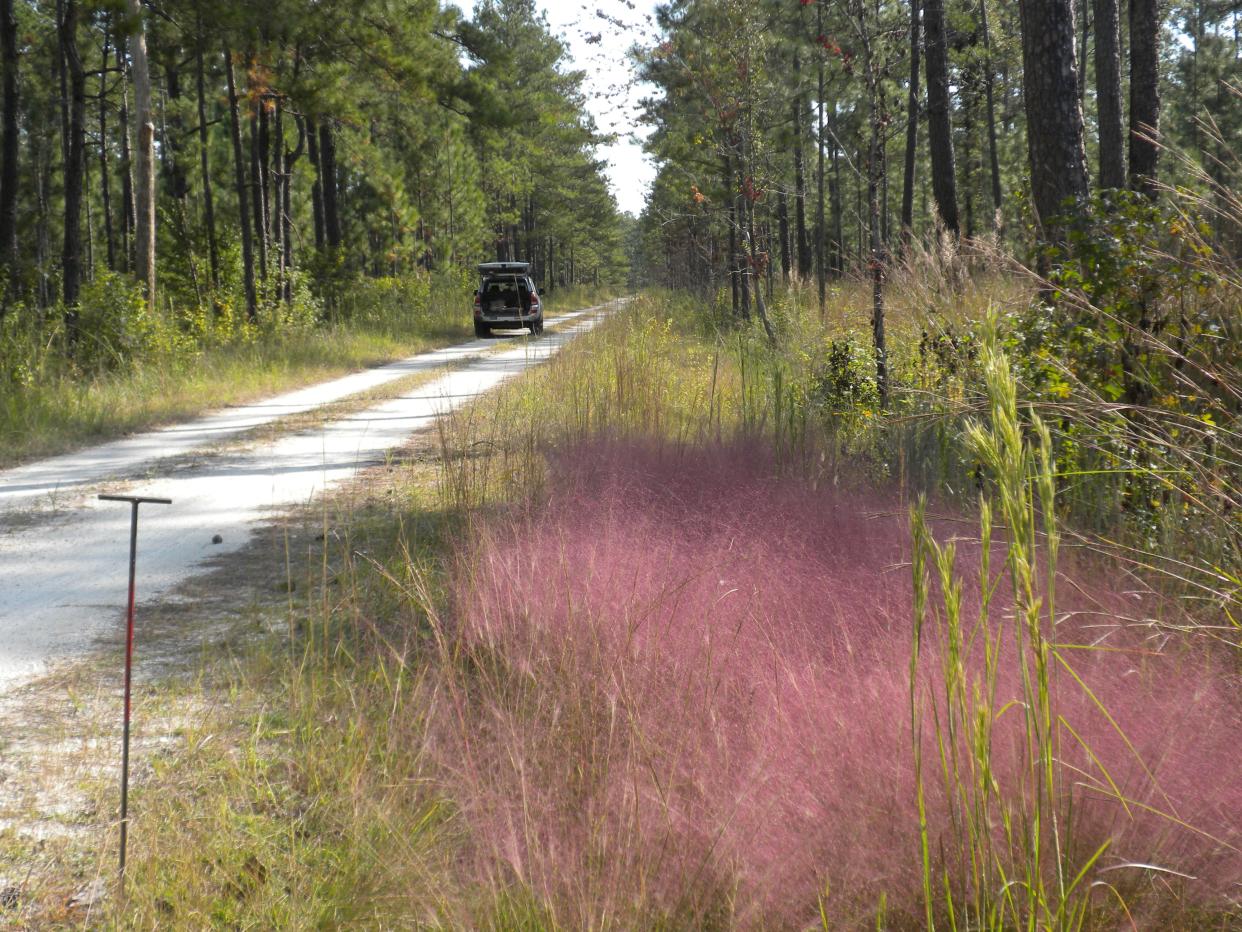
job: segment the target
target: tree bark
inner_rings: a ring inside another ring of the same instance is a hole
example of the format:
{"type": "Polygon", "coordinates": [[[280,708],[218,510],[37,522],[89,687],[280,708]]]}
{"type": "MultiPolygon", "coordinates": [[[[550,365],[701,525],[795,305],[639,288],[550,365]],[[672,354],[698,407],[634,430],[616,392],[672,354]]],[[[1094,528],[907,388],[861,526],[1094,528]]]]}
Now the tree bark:
{"type": "Polygon", "coordinates": [[[319,129],[313,119],[306,117],[306,132],[308,156],[315,173],[312,185],[312,208],[315,244],[317,252],[322,252],[326,245],[323,206],[322,165],[319,148],[319,129]]]}
{"type": "Polygon", "coordinates": [[[959,235],[956,183],[951,120],[947,52],[944,17],[943,0],[926,0],[924,7],[924,20],[929,149],[931,158],[932,187],[941,224],[955,236],[959,235]]]}
{"type": "Polygon", "coordinates": [[[283,117],[283,108],[281,100],[277,97],[272,118],[272,128],[270,141],[271,151],[270,187],[271,191],[271,215],[269,224],[271,232],[272,246],[276,253],[277,291],[283,297],[285,291],[286,275],[287,271],[283,232],[283,187],[285,183],[283,117]]]}
{"type": "Polygon", "coordinates": [[[915,178],[919,113],[919,92],[921,29],[919,0],[910,0],[911,14],[910,41],[910,67],[908,91],[906,139],[901,216],[901,244],[903,249],[908,247],[912,237],[914,184],[915,178]]]}
{"type": "Polygon", "coordinates": [[[267,226],[265,212],[264,186],[262,180],[263,168],[260,157],[259,124],[259,112],[263,107],[263,101],[255,101],[255,107],[248,115],[250,136],[249,155],[249,188],[252,205],[252,215],[253,231],[257,248],[257,273],[259,281],[266,282],[268,262],[267,226]]]}
{"type": "Polygon", "coordinates": [[[845,262],[845,242],[843,230],[843,206],[841,189],[840,160],[841,153],[836,134],[836,106],[834,102],[832,138],[832,173],[829,185],[829,196],[833,235],[833,259],[832,264],[834,276],[839,277],[844,274],[845,262]]]}
{"type": "Polygon", "coordinates": [[[760,264],[756,241],[754,219],[754,200],[752,195],[744,195],[743,200],[747,223],[746,237],[749,245],[749,260],[750,276],[754,281],[753,288],[756,310],[769,341],[775,343],[775,334],[768,317],[763,295],[757,276],[759,272],[760,264]]]}
{"type": "Polygon", "coordinates": [[[115,232],[113,224],[111,198],[110,162],[108,146],[107,123],[107,70],[106,66],[110,56],[110,31],[105,29],[102,60],[105,66],[100,70],[98,110],[99,143],[98,156],[100,171],[100,192],[104,225],[105,241],[108,269],[116,270],[115,232]]]}
{"type": "MultiPolygon", "coordinates": [[[[257,176],[261,197],[262,239],[270,256],[276,249],[274,230],[275,226],[273,197],[274,177],[271,132],[273,98],[270,93],[261,94],[258,104],[258,171],[257,176]]],[[[274,266],[278,260],[270,260],[274,266]]]]}
{"type": "Polygon", "coordinates": [[[55,18],[58,46],[55,62],[56,74],[60,92],[58,102],[59,107],[61,131],[59,138],[62,172],[68,161],[69,123],[69,101],[70,97],[62,32],[63,22],[70,12],[64,0],[55,0],[55,18]]]}
{"type": "Polygon", "coordinates": [[[1044,240],[1059,241],[1064,236],[1057,219],[1079,213],[1082,208],[1075,202],[1088,194],[1088,184],[1083,135],[1083,118],[1077,95],[1077,72],[1073,7],[1072,0],[1020,0],[1023,63],[1023,84],[1028,123],[1027,135],[1033,200],[1037,222],[1044,240]]]}
{"type": "Polygon", "coordinates": [[[301,118],[297,118],[298,140],[293,151],[285,153],[284,163],[285,177],[283,188],[283,202],[281,212],[282,246],[285,259],[286,275],[284,286],[284,297],[287,304],[292,302],[292,279],[290,274],[293,267],[293,235],[291,190],[292,186],[294,165],[301,157],[305,149],[307,138],[306,124],[301,118]]]}
{"type": "Polygon", "coordinates": [[[209,156],[209,138],[205,90],[204,59],[203,50],[200,46],[197,53],[196,72],[196,83],[201,176],[204,222],[208,248],[212,291],[218,291],[220,283],[218,246],[216,232],[214,205],[209,156]]]}
{"type": "MultiPolygon", "coordinates": [[[[742,320],[750,321],[751,317],[750,277],[747,258],[745,252],[745,237],[743,231],[738,229],[738,245],[739,251],[735,258],[735,266],[737,270],[741,308],[742,320]]],[[[735,205],[734,212],[736,220],[739,224],[744,222],[745,212],[744,206],[739,210],[735,205]]],[[[736,192],[733,196],[735,204],[742,196],[736,192]]]]}
{"type": "Polygon", "coordinates": [[[1077,59],[1079,64],[1078,85],[1078,96],[1081,108],[1085,99],[1086,91],[1086,82],[1087,60],[1091,27],[1091,9],[1086,0],[1075,0],[1075,9],[1081,20],[1081,41],[1077,59]]]}
{"type": "Polygon", "coordinates": [[[1158,0],[1130,0],[1130,132],[1129,147],[1130,187],[1154,198],[1159,148],[1158,142],[1160,105],[1159,90],[1159,34],[1162,22],[1158,0]]]}
{"type": "Polygon", "coordinates": [[[783,276],[783,280],[788,283],[792,274],[792,255],[788,206],[788,194],[783,186],[778,195],[778,221],[780,257],[783,276]]]}
{"type": "MultiPolygon", "coordinates": [[[[825,62],[822,48],[817,55],[817,174],[817,199],[815,233],[815,252],[819,307],[821,316],[826,312],[826,289],[827,271],[826,267],[825,190],[825,62]]],[[[816,6],[816,19],[817,35],[823,35],[823,4],[819,2],[816,6]]]]}
{"type": "MultiPolygon", "coordinates": [[[[177,202],[183,212],[189,191],[188,168],[184,154],[184,141],[186,134],[179,107],[165,107],[165,112],[171,111],[161,134],[161,148],[167,181],[167,191],[177,202]]],[[[168,102],[175,103],[181,99],[181,75],[178,68],[170,64],[164,69],[168,102]]]]}
{"type": "Polygon", "coordinates": [[[1099,187],[1103,189],[1119,189],[1126,186],[1123,125],[1120,42],[1118,0],[1093,0],[1096,39],[1094,53],[1099,149],[1099,187]]]}
{"type": "Polygon", "coordinates": [[[811,275],[812,257],[806,222],[806,193],[803,125],[804,117],[803,95],[800,88],[801,78],[801,63],[799,54],[795,50],[793,58],[794,76],[796,91],[793,107],[793,118],[794,138],[793,151],[795,174],[795,213],[797,244],[797,267],[799,277],[805,279],[811,275]]]}
{"type": "Polygon", "coordinates": [[[82,274],[82,256],[81,219],[85,165],[85,91],[86,75],[77,44],[77,31],[80,11],[77,0],[66,0],[63,9],[63,17],[59,23],[61,52],[67,72],[69,95],[67,103],[67,138],[65,142],[64,187],[64,218],[62,264],[62,297],[64,308],[66,332],[70,343],[77,341],[78,307],[82,274]]]}
{"type": "Polygon", "coordinates": [[[127,14],[136,27],[129,42],[135,92],[136,150],[136,248],[137,272],[143,279],[148,305],[154,309],[156,302],[156,234],[154,148],[154,128],[151,105],[151,91],[143,15],[140,0],[126,0],[127,14]]]}
{"type": "Polygon", "coordinates": [[[973,115],[977,100],[977,92],[973,89],[967,90],[971,85],[973,76],[964,79],[962,110],[963,114],[962,123],[963,155],[962,161],[963,181],[963,190],[962,195],[965,223],[965,238],[971,241],[975,236],[974,207],[974,143],[975,129],[973,115]]]}
{"type": "Polygon", "coordinates": [[[728,256],[728,265],[732,299],[732,310],[735,318],[742,319],[748,315],[748,310],[742,306],[742,285],[739,268],[737,244],[737,197],[734,187],[731,160],[727,155],[724,160],[723,171],[724,190],[728,199],[728,227],[729,233],[728,256]]]}
{"type": "Polygon", "coordinates": [[[51,251],[50,219],[51,161],[50,145],[48,140],[37,135],[33,141],[33,154],[36,165],[36,266],[38,277],[37,298],[41,309],[49,308],[53,299],[48,273],[51,251]]]}
{"type": "Polygon", "coordinates": [[[19,108],[17,26],[14,13],[14,0],[0,0],[0,66],[2,70],[2,125],[3,137],[0,141],[0,260],[8,269],[0,309],[0,321],[4,317],[13,296],[17,279],[17,214],[18,168],[20,134],[18,122],[19,108]]]}
{"type": "Polygon", "coordinates": [[[987,127],[991,176],[991,189],[994,213],[992,226],[995,231],[1000,231],[1003,203],[997,139],[994,94],[994,69],[990,33],[988,22],[986,0],[980,0],[980,23],[985,54],[983,63],[987,127]]]}
{"type": "Polygon", "coordinates": [[[320,151],[322,166],[321,181],[323,192],[325,235],[328,248],[337,249],[342,245],[342,233],[339,213],[336,156],[334,134],[329,123],[319,127],[320,137],[320,151]]]}
{"type": "Polygon", "coordinates": [[[235,185],[238,202],[239,222],[243,259],[244,285],[248,319],[252,322],[257,321],[257,305],[251,225],[239,111],[231,52],[225,45],[224,54],[228,95],[231,137],[233,146],[235,185]]]}
{"type": "Polygon", "coordinates": [[[119,135],[121,143],[122,223],[123,268],[128,272],[134,269],[134,244],[135,210],[132,151],[130,140],[129,101],[129,69],[124,50],[124,43],[118,42],[115,52],[117,67],[120,74],[121,102],[118,115],[119,135]]]}

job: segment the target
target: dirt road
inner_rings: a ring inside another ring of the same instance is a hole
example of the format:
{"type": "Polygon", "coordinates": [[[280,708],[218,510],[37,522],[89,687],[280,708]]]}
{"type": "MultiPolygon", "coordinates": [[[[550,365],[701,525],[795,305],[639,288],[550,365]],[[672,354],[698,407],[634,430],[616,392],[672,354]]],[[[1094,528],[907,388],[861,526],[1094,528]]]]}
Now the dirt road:
{"type": "Polygon", "coordinates": [[[46,671],[58,661],[79,655],[121,621],[125,601],[129,508],[96,500],[98,492],[118,491],[173,499],[172,507],[148,506],[142,513],[139,555],[139,597],[154,597],[200,571],[205,560],[241,549],[250,538],[253,523],[275,509],[311,500],[321,490],[378,461],[440,416],[545,360],[579,334],[594,326],[614,304],[567,314],[540,340],[472,341],[258,403],[234,408],[188,423],[0,473],[0,692],[46,671]],[[308,413],[422,372],[435,375],[412,390],[311,426],[280,433],[280,419],[308,413]],[[276,424],[276,438],[246,439],[248,431],[276,424]]]}

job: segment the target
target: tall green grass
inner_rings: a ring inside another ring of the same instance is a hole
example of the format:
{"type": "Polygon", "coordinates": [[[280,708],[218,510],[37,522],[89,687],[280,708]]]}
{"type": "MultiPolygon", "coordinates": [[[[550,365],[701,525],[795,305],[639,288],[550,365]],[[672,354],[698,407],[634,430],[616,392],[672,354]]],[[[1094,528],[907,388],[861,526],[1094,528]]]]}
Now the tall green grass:
{"type": "Polygon", "coordinates": [[[257,326],[200,310],[149,315],[142,301],[120,279],[99,282],[84,315],[78,348],[67,347],[61,318],[31,319],[24,308],[15,308],[0,325],[0,467],[193,415],[218,406],[250,400],[288,388],[468,338],[470,331],[469,291],[459,280],[414,278],[359,282],[328,320],[318,319],[316,307],[263,317],[257,326]]]}
{"type": "Polygon", "coordinates": [[[946,912],[950,928],[1078,928],[1086,921],[1091,897],[1081,883],[1104,849],[1099,849],[1070,877],[1068,852],[1073,848],[1063,825],[1058,746],[1059,722],[1054,722],[1051,682],[1054,650],[1047,637],[1057,622],[1055,595],[1059,538],[1055,508],[1056,495],[1050,431],[1038,417],[1031,419],[1036,445],[1027,442],[1018,415],[1016,389],[1007,357],[997,349],[994,334],[984,344],[982,361],[991,409],[990,424],[972,423],[966,427],[966,441],[995,478],[996,514],[1005,530],[1005,568],[1013,601],[1012,654],[1019,667],[1021,691],[1017,709],[997,708],[997,678],[1003,659],[1004,630],[992,618],[992,598],[998,584],[991,572],[993,505],[986,497],[980,504],[979,615],[972,623],[964,618],[954,542],[939,544],[929,529],[922,501],[912,512],[914,616],[910,682],[913,747],[918,785],[925,900],[929,928],[946,912]],[[962,892],[937,875],[927,836],[923,727],[926,716],[918,675],[924,631],[931,618],[940,625],[943,645],[939,675],[945,694],[934,703],[943,714],[934,717],[934,740],[943,792],[961,823],[962,863],[969,865],[970,883],[962,892]],[[992,730],[1006,712],[1023,717],[1024,784],[1016,791],[1025,808],[1015,811],[1003,798],[994,778],[992,730]],[[982,667],[975,676],[968,658],[982,650],[982,667]],[[943,604],[930,611],[933,578],[943,604]],[[1020,852],[1018,875],[1010,875],[1012,853],[1020,852]]]}

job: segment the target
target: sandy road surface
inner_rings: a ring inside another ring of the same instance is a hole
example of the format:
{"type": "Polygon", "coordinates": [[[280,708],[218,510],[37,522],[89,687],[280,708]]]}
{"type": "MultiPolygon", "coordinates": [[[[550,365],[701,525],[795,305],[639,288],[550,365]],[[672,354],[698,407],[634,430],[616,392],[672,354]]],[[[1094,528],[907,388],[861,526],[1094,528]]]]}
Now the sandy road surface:
{"type": "Polygon", "coordinates": [[[0,514],[39,507],[54,496],[59,512],[0,534],[0,692],[47,670],[52,663],[81,653],[121,619],[125,600],[129,510],[124,504],[97,502],[95,493],[123,485],[126,492],[174,499],[172,507],[143,506],[139,547],[139,597],[155,596],[193,574],[205,559],[240,549],[249,540],[252,523],[275,508],[308,501],[317,492],[375,462],[439,416],[550,357],[568,341],[596,324],[610,305],[560,317],[557,328],[535,342],[519,337],[511,346],[482,356],[495,342],[473,341],[174,427],[0,473],[0,514]],[[318,426],[239,449],[207,450],[208,446],[288,415],[308,411],[388,382],[451,364],[456,367],[402,395],[318,426]],[[150,477],[133,481],[138,472],[150,477]]]}

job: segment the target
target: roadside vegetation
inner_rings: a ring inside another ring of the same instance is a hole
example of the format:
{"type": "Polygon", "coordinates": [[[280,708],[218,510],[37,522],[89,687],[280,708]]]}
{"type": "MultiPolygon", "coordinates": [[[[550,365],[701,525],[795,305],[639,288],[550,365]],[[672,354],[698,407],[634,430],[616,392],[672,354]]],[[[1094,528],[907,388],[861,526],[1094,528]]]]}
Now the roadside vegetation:
{"type": "Polygon", "coordinates": [[[893,308],[892,406],[876,405],[866,330],[851,314],[871,300],[865,280],[833,286],[839,314],[825,324],[798,287],[772,297],[779,342],[692,297],[652,291],[544,367],[451,418],[440,430],[437,453],[394,467],[381,487],[319,513],[324,541],[290,558],[293,597],[269,613],[269,633],[214,675],[232,703],[186,730],[178,752],[141,793],[144,814],[126,921],[141,926],[253,923],[295,927],[412,922],[447,928],[717,928],[990,926],[1225,928],[1238,921],[1238,640],[1232,563],[1183,560],[1168,574],[1179,535],[1150,540],[1151,523],[1102,500],[1082,476],[1110,483],[1115,496],[1168,465],[1089,471],[1066,463],[1109,422],[1080,382],[1049,388],[1014,361],[1040,282],[981,272],[956,291],[928,256],[906,270],[893,308]],[[973,335],[959,354],[928,350],[964,333],[973,335]],[[229,755],[209,747],[221,733],[237,743],[229,755]]]}
{"type": "Polygon", "coordinates": [[[88,286],[82,315],[90,322],[91,350],[65,351],[60,321],[7,334],[0,377],[7,388],[0,398],[0,467],[198,414],[207,409],[250,400],[441,345],[468,340],[470,288],[459,278],[423,276],[362,282],[351,307],[325,321],[315,304],[289,309],[268,326],[251,326],[242,321],[206,318],[180,319],[146,314],[139,289],[109,279],[100,292],[88,286]]]}
{"type": "Polygon", "coordinates": [[[593,299],[625,281],[624,226],[593,150],[601,140],[582,99],[582,74],[568,68],[564,47],[529,4],[486,5],[468,15],[452,7],[374,2],[336,8],[308,0],[268,7],[230,0],[163,3],[6,0],[0,14],[0,467],[467,337],[475,265],[486,258],[525,259],[544,297],[563,307],[589,289],[593,299]]]}
{"type": "MultiPolygon", "coordinates": [[[[285,313],[269,327],[254,327],[234,321],[196,322],[147,318],[136,286],[127,292],[127,307],[91,306],[84,316],[101,318],[91,332],[97,350],[65,353],[60,323],[52,321],[47,329],[13,334],[1,353],[0,379],[7,387],[0,399],[0,467],[193,416],[211,408],[248,401],[432,348],[473,339],[470,327],[471,278],[467,275],[418,275],[400,279],[363,279],[345,305],[326,319],[316,304],[285,313]]],[[[615,289],[577,286],[555,290],[545,301],[548,317],[609,299],[615,289]]],[[[112,300],[87,288],[87,299],[112,300]]]]}

